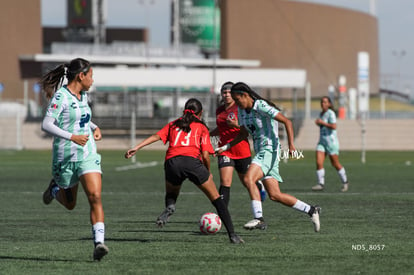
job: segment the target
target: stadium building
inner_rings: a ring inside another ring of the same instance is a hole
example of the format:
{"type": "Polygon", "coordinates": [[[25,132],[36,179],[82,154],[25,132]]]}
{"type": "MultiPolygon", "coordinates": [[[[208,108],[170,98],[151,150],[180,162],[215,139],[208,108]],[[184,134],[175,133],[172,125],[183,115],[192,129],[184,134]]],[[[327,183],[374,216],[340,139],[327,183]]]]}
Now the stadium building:
{"type": "MultiPolygon", "coordinates": [[[[369,58],[370,94],[376,94],[379,88],[378,39],[378,30],[377,19],[372,15],[345,9],[323,5],[281,0],[263,0],[259,1],[239,0],[222,0],[220,4],[220,16],[221,22],[217,25],[220,29],[220,59],[241,60],[258,60],[258,68],[283,69],[296,69],[306,71],[306,81],[311,84],[312,96],[319,96],[326,93],[330,85],[337,86],[339,75],[345,75],[347,87],[357,87],[357,77],[358,69],[357,60],[358,52],[368,52],[369,58]]],[[[0,34],[3,38],[1,55],[3,63],[0,81],[3,85],[2,98],[22,100],[24,96],[23,78],[29,78],[29,91],[33,87],[33,83],[42,72],[41,62],[30,62],[26,57],[50,51],[52,42],[64,41],[63,32],[59,29],[41,27],[40,0],[29,1],[18,0],[2,2],[0,11],[2,24],[0,30],[0,34]]],[[[135,42],[145,42],[147,35],[145,30],[119,30],[107,28],[104,32],[105,43],[109,45],[114,41],[127,40],[135,42]]],[[[95,24],[91,18],[87,17],[67,22],[79,28],[81,24],[91,26],[95,24]]],[[[117,56],[116,51],[105,53],[110,56],[117,56]]],[[[87,3],[96,4],[102,1],[86,1],[87,3]]],[[[81,42],[94,43],[93,38],[81,42]]],[[[30,92],[28,96],[34,100],[34,94],[30,92]]],[[[66,31],[67,41],[70,34],[66,31]]],[[[91,9],[88,14],[93,14],[91,9]]]]}
{"type": "MultiPolygon", "coordinates": [[[[171,1],[171,47],[166,49],[148,48],[148,29],[116,29],[104,25],[102,6],[106,5],[106,0],[84,0],[82,9],[71,7],[75,1],[68,0],[67,28],[42,27],[41,22],[41,0],[26,1],[3,1],[0,5],[0,33],[2,40],[0,55],[3,63],[0,69],[0,98],[2,102],[9,101],[17,102],[26,108],[28,116],[41,117],[45,102],[36,83],[45,70],[79,55],[94,62],[94,81],[93,100],[94,116],[103,127],[127,129],[131,124],[131,114],[138,116],[137,127],[157,127],[170,117],[179,113],[181,101],[190,96],[197,96],[208,106],[207,111],[213,117],[217,96],[212,91],[218,92],[220,85],[227,80],[247,82],[263,96],[271,100],[292,100],[286,115],[299,122],[311,118],[307,100],[331,93],[336,97],[350,88],[358,88],[361,70],[358,60],[359,53],[364,53],[366,58],[364,77],[368,95],[379,94],[378,25],[376,17],[370,14],[325,5],[304,3],[292,0],[225,0],[171,1]]],[[[337,103],[347,104],[348,96],[344,93],[345,99],[337,103]]],[[[302,123],[295,123],[299,128],[302,123]]]]}

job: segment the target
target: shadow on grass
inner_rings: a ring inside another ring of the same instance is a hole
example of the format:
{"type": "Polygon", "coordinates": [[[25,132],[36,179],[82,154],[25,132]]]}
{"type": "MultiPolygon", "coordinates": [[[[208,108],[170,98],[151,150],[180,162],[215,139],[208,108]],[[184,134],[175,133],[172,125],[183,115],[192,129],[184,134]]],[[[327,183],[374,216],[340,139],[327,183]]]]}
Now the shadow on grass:
{"type": "MultiPolygon", "coordinates": [[[[28,257],[20,256],[22,257],[10,256],[0,256],[0,259],[5,260],[19,260],[30,261],[34,261],[53,262],[79,262],[79,260],[61,259],[50,258],[32,257],[28,257]]],[[[85,262],[87,262],[86,260],[85,262]]]]}

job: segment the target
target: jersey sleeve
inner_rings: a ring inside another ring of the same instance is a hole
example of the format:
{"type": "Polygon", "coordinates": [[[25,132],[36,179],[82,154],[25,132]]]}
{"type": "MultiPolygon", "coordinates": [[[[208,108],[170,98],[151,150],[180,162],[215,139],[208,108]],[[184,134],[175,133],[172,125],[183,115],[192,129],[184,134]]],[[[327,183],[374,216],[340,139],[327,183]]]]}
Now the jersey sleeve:
{"type": "Polygon", "coordinates": [[[262,100],[258,100],[257,105],[257,111],[266,115],[273,119],[273,118],[277,117],[276,116],[279,112],[279,110],[272,106],[267,103],[266,101],[262,100]]]}
{"type": "Polygon", "coordinates": [[[211,145],[210,135],[208,129],[205,127],[203,127],[203,131],[201,137],[201,152],[207,151],[211,154],[214,154],[214,150],[212,144],[211,145]]]}
{"type": "Polygon", "coordinates": [[[63,110],[65,107],[65,102],[64,97],[65,97],[63,93],[62,93],[58,90],[54,95],[51,100],[46,111],[46,116],[51,117],[57,120],[60,114],[63,110]]]}
{"type": "Polygon", "coordinates": [[[169,138],[169,132],[171,124],[172,123],[169,123],[165,125],[162,129],[157,132],[157,136],[158,134],[165,145],[166,144],[169,138]]]}
{"type": "Polygon", "coordinates": [[[328,123],[333,124],[334,124],[338,121],[336,121],[336,116],[334,112],[335,111],[330,110],[328,119],[328,123]]]}

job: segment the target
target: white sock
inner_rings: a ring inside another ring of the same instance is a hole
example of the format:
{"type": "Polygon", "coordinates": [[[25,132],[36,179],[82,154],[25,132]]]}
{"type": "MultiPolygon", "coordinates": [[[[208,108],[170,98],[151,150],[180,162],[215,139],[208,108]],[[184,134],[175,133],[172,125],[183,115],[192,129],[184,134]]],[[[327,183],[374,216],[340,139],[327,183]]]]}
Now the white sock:
{"type": "Polygon", "coordinates": [[[104,243],[105,227],[104,223],[102,222],[96,222],[98,223],[94,224],[92,229],[93,233],[94,240],[95,244],[98,243],[104,243]]]}
{"type": "Polygon", "coordinates": [[[261,201],[253,200],[252,199],[251,204],[253,215],[255,219],[262,218],[263,216],[262,208],[262,204],[261,201]]]}
{"type": "Polygon", "coordinates": [[[321,169],[316,171],[317,176],[317,180],[319,184],[324,185],[325,181],[324,182],[325,178],[325,169],[323,168],[321,169]]]}
{"type": "Polygon", "coordinates": [[[338,174],[342,182],[343,183],[347,183],[347,177],[346,172],[343,166],[341,169],[337,171],[338,174]]]}
{"type": "Polygon", "coordinates": [[[297,200],[297,202],[291,207],[299,211],[306,213],[308,213],[311,208],[311,206],[306,203],[303,202],[299,200],[297,200]]]}

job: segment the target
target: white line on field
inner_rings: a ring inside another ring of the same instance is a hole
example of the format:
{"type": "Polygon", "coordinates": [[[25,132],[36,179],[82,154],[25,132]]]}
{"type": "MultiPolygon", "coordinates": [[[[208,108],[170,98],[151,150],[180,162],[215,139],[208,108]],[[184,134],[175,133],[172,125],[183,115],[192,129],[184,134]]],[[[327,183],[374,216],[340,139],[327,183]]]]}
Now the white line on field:
{"type": "Polygon", "coordinates": [[[153,161],[145,163],[137,162],[133,164],[124,166],[116,167],[115,170],[118,171],[125,171],[135,169],[137,169],[151,167],[158,165],[158,162],[156,161],[153,161]]]}

